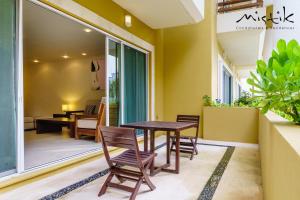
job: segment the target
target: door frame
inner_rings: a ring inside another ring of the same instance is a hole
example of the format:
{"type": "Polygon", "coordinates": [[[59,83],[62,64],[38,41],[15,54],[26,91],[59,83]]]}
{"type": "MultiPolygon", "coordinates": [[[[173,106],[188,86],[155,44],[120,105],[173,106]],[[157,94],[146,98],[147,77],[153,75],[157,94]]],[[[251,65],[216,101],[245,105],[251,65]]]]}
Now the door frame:
{"type": "MultiPolygon", "coordinates": [[[[155,51],[154,46],[143,40],[139,38],[139,43],[143,48],[137,46],[132,43],[128,42],[120,38],[126,38],[131,37],[133,40],[137,38],[130,33],[120,27],[117,31],[116,30],[118,37],[117,37],[97,27],[104,27],[115,26],[112,22],[107,23],[97,24],[95,26],[88,23],[84,21],[86,12],[90,12],[92,11],[83,10],[84,7],[81,6],[77,7],[82,12],[82,16],[75,17],[70,14],[66,11],[65,12],[54,7],[50,4],[56,5],[53,3],[49,2],[49,5],[44,2],[37,0],[26,0],[39,6],[83,25],[105,35],[108,38],[117,41],[121,42],[121,55],[124,55],[124,45],[131,47],[146,54],[147,66],[147,120],[151,119],[154,120],[155,118],[155,67],[154,63],[155,59],[155,51]],[[151,73],[151,88],[149,88],[150,84],[150,80],[149,75],[151,73]],[[150,60],[151,62],[151,72],[149,68],[150,64],[150,60]],[[151,61],[150,59],[150,53],[151,54],[151,61]],[[127,37],[123,37],[124,34],[127,37]],[[150,114],[150,109],[151,111],[151,117],[150,114]],[[148,103],[151,102],[151,105],[148,103]]],[[[16,64],[18,72],[17,77],[18,75],[17,87],[18,85],[17,98],[17,145],[16,149],[17,155],[17,163],[16,170],[17,174],[23,173],[30,172],[52,166],[72,159],[78,157],[86,156],[89,152],[86,153],[61,160],[56,161],[50,164],[42,165],[29,170],[25,170],[24,165],[24,98],[23,67],[23,0],[16,0],[17,4],[17,16],[16,23],[17,27],[16,48],[17,55],[16,60],[16,64]]],[[[0,178],[0,180],[9,178],[16,175],[15,173],[11,175],[0,178]]],[[[72,9],[70,4],[68,11],[69,9],[72,14],[72,9]]],[[[124,65],[123,59],[121,64],[124,65]]],[[[93,151],[89,153],[93,153],[96,151],[93,151]]],[[[71,4],[76,2],[70,2],[71,4]]],[[[86,21],[90,21],[87,18],[86,21]]],[[[122,75],[122,69],[121,71],[121,77],[122,75]]]]}

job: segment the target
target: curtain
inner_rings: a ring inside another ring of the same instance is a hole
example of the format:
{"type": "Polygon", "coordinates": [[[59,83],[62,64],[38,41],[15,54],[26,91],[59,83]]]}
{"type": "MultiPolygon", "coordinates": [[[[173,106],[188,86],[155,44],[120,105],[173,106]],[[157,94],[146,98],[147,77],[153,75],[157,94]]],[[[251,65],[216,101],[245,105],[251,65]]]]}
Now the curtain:
{"type": "Polygon", "coordinates": [[[124,122],[127,123],[141,121],[145,121],[147,118],[147,101],[146,78],[146,56],[145,54],[127,46],[124,46],[124,122]]]}

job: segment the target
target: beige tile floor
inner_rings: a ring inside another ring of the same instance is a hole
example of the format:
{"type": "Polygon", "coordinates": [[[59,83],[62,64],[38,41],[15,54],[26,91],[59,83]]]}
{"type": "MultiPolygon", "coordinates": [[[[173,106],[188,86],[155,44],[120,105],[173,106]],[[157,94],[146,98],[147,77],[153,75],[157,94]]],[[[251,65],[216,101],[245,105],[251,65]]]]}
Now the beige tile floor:
{"type": "MultiPolygon", "coordinates": [[[[192,200],[197,199],[200,193],[226,150],[226,147],[198,145],[199,155],[195,157],[192,162],[185,156],[181,156],[181,171],[179,175],[164,173],[163,172],[151,178],[157,189],[150,193],[146,186],[142,186],[136,200],[168,199],[177,200],[192,200]]],[[[253,145],[247,146],[239,145],[235,150],[215,193],[214,200],[258,200],[262,199],[262,194],[260,172],[258,152],[258,147],[253,145]]],[[[0,191],[0,200],[35,200],[52,193],[60,189],[92,175],[108,167],[103,157],[98,159],[49,177],[1,194],[0,191]]],[[[108,189],[107,193],[102,197],[98,198],[97,194],[106,177],[106,175],[62,197],[61,199],[68,200],[91,200],[98,199],[111,200],[118,199],[128,199],[129,195],[128,193],[113,189],[108,189]]],[[[165,148],[161,148],[158,152],[157,164],[165,162],[165,148]]],[[[164,141],[164,137],[160,137],[160,143],[164,141]]],[[[126,182],[125,184],[131,184],[126,182]]]]}
{"type": "Polygon", "coordinates": [[[101,148],[101,144],[98,144],[94,142],[93,138],[88,138],[77,140],[69,137],[68,130],[64,128],[62,133],[50,133],[36,134],[36,131],[26,131],[25,134],[25,146],[24,144],[25,149],[24,153],[25,157],[25,169],[29,169],[35,167],[46,164],[73,156],[93,150],[101,148]]]}
{"type": "Polygon", "coordinates": [[[242,147],[244,148],[237,147],[234,152],[230,161],[224,173],[214,196],[213,200],[262,200],[263,198],[262,184],[261,179],[261,175],[258,147],[242,147]]]}

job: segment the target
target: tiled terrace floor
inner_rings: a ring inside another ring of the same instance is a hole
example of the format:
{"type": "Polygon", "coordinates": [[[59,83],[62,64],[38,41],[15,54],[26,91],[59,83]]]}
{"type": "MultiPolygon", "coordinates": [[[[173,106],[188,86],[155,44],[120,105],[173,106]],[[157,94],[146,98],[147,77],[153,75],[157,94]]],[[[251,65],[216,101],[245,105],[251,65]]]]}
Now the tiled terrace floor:
{"type": "MultiPolygon", "coordinates": [[[[160,199],[169,200],[193,200],[197,199],[206,200],[262,200],[262,193],[258,147],[254,145],[238,145],[234,148],[220,145],[204,144],[204,140],[199,142],[203,143],[198,145],[199,155],[191,161],[186,156],[182,155],[181,160],[181,171],[179,175],[171,174],[162,172],[151,178],[157,189],[151,193],[146,186],[142,186],[136,200],[155,200],[160,199]]],[[[99,159],[89,162],[46,178],[4,193],[0,194],[0,200],[33,200],[42,198],[47,199],[84,200],[96,200],[101,199],[118,200],[116,199],[124,200],[128,199],[129,195],[128,193],[113,189],[108,189],[107,193],[99,199],[97,194],[106,177],[105,172],[107,165],[104,158],[99,159]]],[[[165,148],[163,145],[158,151],[157,164],[161,163],[165,161],[165,148]]],[[[164,137],[159,138],[161,144],[165,141],[164,137]]],[[[129,181],[124,184],[131,184],[129,181]]]]}

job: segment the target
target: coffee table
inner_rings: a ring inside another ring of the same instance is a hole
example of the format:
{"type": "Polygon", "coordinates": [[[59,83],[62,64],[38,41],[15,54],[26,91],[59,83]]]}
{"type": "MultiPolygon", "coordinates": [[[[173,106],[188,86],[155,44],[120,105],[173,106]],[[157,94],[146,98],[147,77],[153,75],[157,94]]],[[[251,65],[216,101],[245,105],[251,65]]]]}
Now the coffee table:
{"type": "Polygon", "coordinates": [[[60,132],[62,131],[62,127],[68,127],[70,130],[69,134],[73,139],[75,136],[75,121],[74,119],[64,118],[47,118],[43,119],[37,119],[36,122],[36,128],[37,134],[39,134],[49,132],[60,132]]]}

